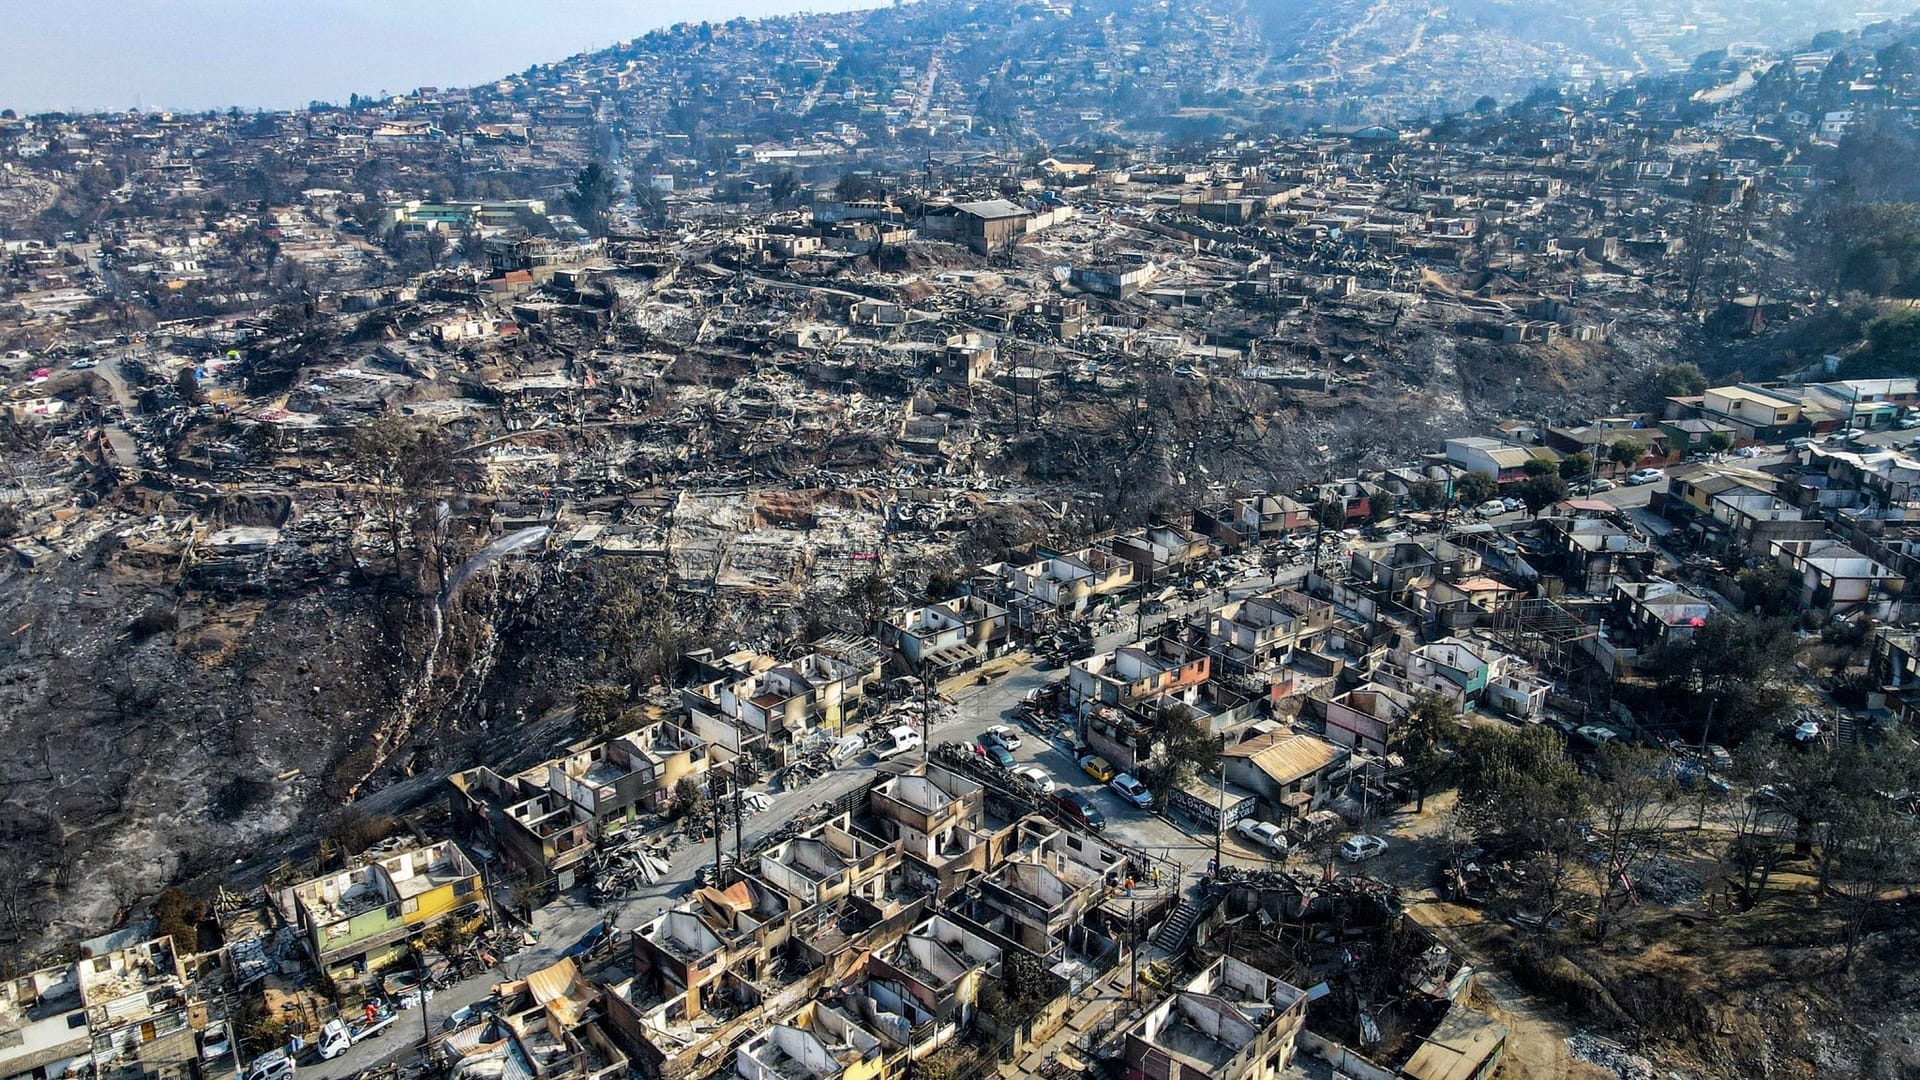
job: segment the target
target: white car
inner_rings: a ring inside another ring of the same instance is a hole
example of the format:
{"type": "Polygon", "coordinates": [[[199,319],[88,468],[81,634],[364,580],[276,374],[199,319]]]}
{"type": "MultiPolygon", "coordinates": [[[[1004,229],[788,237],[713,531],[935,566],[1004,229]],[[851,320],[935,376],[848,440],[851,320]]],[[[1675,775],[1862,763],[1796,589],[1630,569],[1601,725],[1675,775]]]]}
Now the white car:
{"type": "Polygon", "coordinates": [[[1362,834],[1350,837],[1341,844],[1340,853],[1348,862],[1357,862],[1372,858],[1386,851],[1389,845],[1385,839],[1377,836],[1362,834]]]}
{"type": "Polygon", "coordinates": [[[1153,808],[1153,800],[1151,792],[1139,781],[1128,773],[1120,773],[1111,780],[1110,785],[1113,790],[1135,806],[1144,810],[1153,808]]]}
{"type": "Polygon", "coordinates": [[[1507,512],[1507,508],[1504,502],[1498,499],[1492,499],[1484,502],[1475,507],[1473,512],[1477,516],[1483,518],[1490,518],[1507,512]]]}
{"type": "Polygon", "coordinates": [[[1055,789],[1055,784],[1051,777],[1042,769],[1036,766],[1024,766],[1013,770],[1014,779],[1037,795],[1044,796],[1051,795],[1055,789]]]}
{"type": "Polygon", "coordinates": [[[1625,483],[1630,486],[1639,486],[1653,483],[1663,478],[1665,474],[1660,468],[1643,468],[1628,475],[1625,479],[1625,483]]]}
{"type": "Polygon", "coordinates": [[[1270,823],[1247,818],[1236,823],[1235,828],[1243,837],[1253,844],[1267,849],[1277,856],[1284,857],[1290,850],[1282,829],[1270,823]]]}
{"type": "Polygon", "coordinates": [[[986,739],[997,744],[1010,751],[1019,749],[1022,744],[1022,738],[1016,731],[1005,725],[993,725],[986,729],[985,735],[986,739]]]}

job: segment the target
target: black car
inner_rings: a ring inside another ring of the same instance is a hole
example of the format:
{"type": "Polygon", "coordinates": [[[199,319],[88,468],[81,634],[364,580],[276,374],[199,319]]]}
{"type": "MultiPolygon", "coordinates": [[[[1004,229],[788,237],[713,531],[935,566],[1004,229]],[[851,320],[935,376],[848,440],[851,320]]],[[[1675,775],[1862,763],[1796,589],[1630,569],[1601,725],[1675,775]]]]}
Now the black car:
{"type": "Polygon", "coordinates": [[[1095,832],[1103,830],[1105,823],[1104,816],[1095,804],[1083,794],[1072,790],[1056,791],[1051,798],[1057,811],[1068,820],[1095,832]]]}

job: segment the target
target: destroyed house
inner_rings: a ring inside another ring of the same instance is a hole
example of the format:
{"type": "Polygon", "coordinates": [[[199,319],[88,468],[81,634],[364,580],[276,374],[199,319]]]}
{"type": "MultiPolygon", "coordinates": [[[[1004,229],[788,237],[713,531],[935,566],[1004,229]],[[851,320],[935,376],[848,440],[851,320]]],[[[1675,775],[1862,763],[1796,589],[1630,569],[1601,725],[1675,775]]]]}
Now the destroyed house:
{"type": "Polygon", "coordinates": [[[659,721],[601,742],[576,744],[567,754],[506,778],[484,766],[449,776],[449,802],[461,835],[484,839],[524,872],[566,877],[570,887],[572,873],[601,839],[621,832],[645,814],[661,809],[681,779],[701,776],[708,764],[707,743],[697,735],[676,725],[659,721]]]}
{"type": "Polygon", "coordinates": [[[1009,627],[1008,610],[979,597],[968,595],[917,608],[897,609],[885,617],[881,629],[881,641],[896,651],[912,670],[951,671],[966,668],[987,658],[995,647],[1005,642],[1009,627]]]}
{"type": "Polygon", "coordinates": [[[842,819],[823,823],[761,852],[758,865],[760,878],[796,898],[803,905],[821,904],[855,895],[876,901],[886,893],[887,877],[898,862],[895,848],[852,826],[843,815],[842,819]]]}
{"type": "Polygon", "coordinates": [[[1041,957],[1053,957],[1077,942],[1082,919],[1105,898],[1108,881],[1127,872],[1128,860],[1120,851],[1097,840],[1065,830],[1036,818],[1027,818],[1018,825],[1018,849],[982,881],[977,896],[975,921],[1041,957]]]}
{"type": "Polygon", "coordinates": [[[343,983],[375,972],[406,957],[414,935],[446,919],[478,919],[485,896],[479,871],[455,843],[443,842],[382,857],[362,865],[295,885],[277,894],[282,912],[306,943],[317,965],[332,979],[343,983]]]}
{"type": "Polygon", "coordinates": [[[1307,993],[1230,956],[1222,956],[1130,1026],[1126,1032],[1123,1054],[1128,1080],[1276,1080],[1288,1072],[1305,1019],[1307,993]]]}
{"type": "Polygon", "coordinates": [[[1650,573],[1655,561],[1651,545],[1643,538],[1608,520],[1597,518],[1558,518],[1547,524],[1547,538],[1557,571],[1571,591],[1605,594],[1616,580],[1642,580],[1650,573]]]}
{"type": "Polygon", "coordinates": [[[1866,614],[1885,619],[1906,583],[1899,573],[1836,540],[1792,540],[1773,542],[1769,554],[1798,580],[1798,602],[1804,609],[1841,615],[1866,614]]]}
{"type": "Polygon", "coordinates": [[[1211,657],[1165,637],[1076,660],[1069,670],[1070,700],[1084,708],[1094,704],[1131,708],[1167,696],[1189,697],[1194,689],[1207,682],[1211,674],[1211,657]]]}
{"type": "Polygon", "coordinates": [[[877,1080],[885,1075],[886,1053],[880,1040],[847,1015],[823,1002],[808,1002],[790,1016],[748,1039],[735,1053],[735,1074],[743,1080],[877,1080]]]}
{"type": "Polygon", "coordinates": [[[1404,650],[1388,649],[1380,678],[1397,684],[1408,693],[1437,692],[1463,708],[1470,708],[1479,701],[1504,664],[1505,655],[1490,647],[1449,637],[1404,650]]]}
{"type": "Polygon", "coordinates": [[[80,996],[86,1007],[85,1020],[95,1076],[108,1077],[190,1076],[198,1057],[197,1029],[205,1024],[204,1008],[189,993],[187,973],[170,937],[164,937],[76,961],[74,968],[80,996]]]}
{"type": "Polygon", "coordinates": [[[1615,582],[1607,621],[1610,629],[1628,638],[1632,645],[1641,647],[1675,644],[1688,639],[1716,611],[1712,603],[1693,594],[1680,585],[1659,578],[1641,582],[1615,582]]]}
{"type": "Polygon", "coordinates": [[[1326,739],[1338,746],[1384,754],[1389,744],[1399,738],[1394,728],[1411,712],[1412,702],[1407,694],[1378,683],[1368,683],[1326,701],[1326,739]]]}
{"type": "Polygon", "coordinates": [[[947,896],[1002,859],[1010,842],[1011,828],[989,822],[982,809],[986,789],[979,783],[937,765],[928,765],[923,772],[889,778],[871,789],[874,834],[898,847],[903,857],[902,874],[907,880],[940,897],[947,896]]]}
{"type": "Polygon", "coordinates": [[[1205,630],[1206,649],[1230,670],[1247,672],[1275,662],[1282,663],[1296,650],[1312,652],[1333,626],[1334,606],[1293,590],[1283,590],[1269,596],[1255,596],[1223,605],[1207,618],[1205,630]]]}
{"type": "Polygon", "coordinates": [[[1018,601],[1030,606],[1077,615],[1083,613],[1091,600],[1126,589],[1134,580],[1134,564],[1097,548],[1087,548],[1069,555],[1056,556],[1020,565],[1006,565],[1003,570],[1007,591],[1018,601]]]}
{"type": "Polygon", "coordinates": [[[681,696],[695,714],[695,730],[704,730],[702,720],[719,719],[739,729],[740,743],[762,742],[771,746],[783,745],[819,725],[836,729],[855,716],[869,682],[878,676],[878,670],[822,651],[813,651],[794,660],[735,678],[724,678],[686,689],[681,696]]]}
{"type": "Polygon", "coordinates": [[[1150,583],[1172,574],[1178,574],[1212,556],[1212,545],[1198,533],[1175,526],[1160,524],[1112,538],[1107,546],[1114,555],[1131,563],[1134,568],[1134,580],[1141,583],[1150,583]]]}
{"type": "Polygon", "coordinates": [[[904,936],[872,955],[865,969],[869,979],[891,980],[906,984],[904,988],[939,1023],[970,1024],[983,978],[998,969],[1003,953],[1015,945],[958,915],[935,915],[913,927],[904,936]]]}

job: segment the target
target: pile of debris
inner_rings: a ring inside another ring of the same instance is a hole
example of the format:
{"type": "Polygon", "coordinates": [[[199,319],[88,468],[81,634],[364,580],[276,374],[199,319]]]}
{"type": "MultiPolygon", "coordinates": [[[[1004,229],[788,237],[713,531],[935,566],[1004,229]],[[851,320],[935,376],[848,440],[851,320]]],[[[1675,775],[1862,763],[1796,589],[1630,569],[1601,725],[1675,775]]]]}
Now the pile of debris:
{"type": "Polygon", "coordinates": [[[1570,1054],[1576,1058],[1612,1072],[1623,1080],[1660,1080],[1660,1073],[1654,1064],[1646,1058],[1631,1053],[1617,1043],[1590,1034],[1579,1034],[1568,1038],[1567,1043],[1570,1054]]]}
{"type": "Polygon", "coordinates": [[[1671,906],[1697,902],[1703,894],[1704,885],[1699,875],[1684,865],[1667,858],[1655,858],[1647,861],[1635,878],[1636,891],[1642,901],[1671,906]]]}

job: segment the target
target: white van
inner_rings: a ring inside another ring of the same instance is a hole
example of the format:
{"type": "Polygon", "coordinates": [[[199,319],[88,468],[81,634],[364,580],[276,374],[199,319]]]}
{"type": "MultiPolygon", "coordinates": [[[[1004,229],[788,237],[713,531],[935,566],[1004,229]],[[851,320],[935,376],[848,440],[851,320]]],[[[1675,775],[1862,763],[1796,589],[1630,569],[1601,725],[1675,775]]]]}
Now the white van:
{"type": "Polygon", "coordinates": [[[296,1071],[294,1060],[284,1049],[277,1049],[261,1055],[253,1060],[242,1080],[292,1080],[296,1071]]]}

